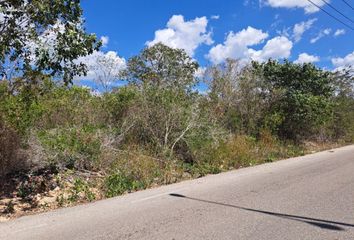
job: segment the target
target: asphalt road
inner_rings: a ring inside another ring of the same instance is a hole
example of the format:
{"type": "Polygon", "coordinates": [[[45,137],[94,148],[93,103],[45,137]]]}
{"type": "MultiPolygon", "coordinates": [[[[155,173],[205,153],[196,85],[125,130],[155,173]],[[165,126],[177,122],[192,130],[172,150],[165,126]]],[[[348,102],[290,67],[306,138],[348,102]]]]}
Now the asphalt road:
{"type": "Polygon", "coordinates": [[[0,240],[19,240],[24,239],[37,240],[48,239],[52,240],[91,239],[237,239],[259,239],[284,240],[288,239],[311,240],[331,240],[354,239],[354,145],[306,156],[239,170],[130,194],[120,197],[38,215],[25,217],[12,221],[0,224],[0,240]]]}

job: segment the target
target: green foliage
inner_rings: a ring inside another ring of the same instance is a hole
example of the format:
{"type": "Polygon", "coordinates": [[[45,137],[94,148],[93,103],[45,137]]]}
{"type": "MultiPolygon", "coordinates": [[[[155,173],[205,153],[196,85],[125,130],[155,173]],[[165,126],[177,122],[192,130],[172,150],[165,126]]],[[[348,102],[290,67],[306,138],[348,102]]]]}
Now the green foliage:
{"type": "Polygon", "coordinates": [[[12,80],[12,71],[7,72],[7,67],[12,65],[12,69],[23,78],[24,82],[35,81],[37,76],[44,72],[49,75],[62,77],[64,82],[70,83],[74,76],[78,74],[83,74],[87,71],[84,64],[77,64],[73,61],[81,56],[85,56],[98,49],[101,44],[97,42],[95,35],[86,33],[83,27],[82,16],[82,10],[80,4],[80,0],[33,0],[29,2],[22,0],[0,1],[0,14],[4,15],[4,19],[1,23],[0,32],[0,77],[5,76],[5,79],[12,80]],[[51,34],[52,40],[43,44],[43,35],[51,34]]]}
{"type": "Polygon", "coordinates": [[[327,126],[327,134],[331,135],[335,139],[342,139],[347,142],[353,142],[354,138],[354,75],[352,69],[342,69],[344,70],[335,73],[333,77],[333,83],[335,91],[335,95],[332,100],[335,107],[334,108],[331,121],[327,126]]]}
{"type": "Polygon", "coordinates": [[[211,153],[211,157],[210,160],[213,161],[221,163],[220,168],[223,169],[236,168],[248,166],[253,160],[254,154],[252,153],[255,146],[255,139],[250,137],[244,136],[237,136],[230,139],[229,141],[221,143],[215,150],[215,151],[211,153]]]}
{"type": "MultiPolygon", "coordinates": [[[[348,71],[333,74],[312,65],[273,61],[242,66],[237,61],[229,59],[225,63],[210,67],[205,78],[209,86],[209,92],[204,95],[192,90],[199,81],[194,75],[199,65],[183,51],[158,44],[144,50],[138,55],[129,60],[125,76],[129,82],[126,86],[114,89],[101,95],[93,95],[89,89],[84,87],[62,85],[46,74],[61,75],[67,83],[74,73],[81,72],[81,66],[65,68],[72,58],[91,52],[96,40],[82,32],[78,33],[77,16],[82,16],[78,1],[55,0],[52,10],[48,8],[48,1],[32,1],[39,9],[63,15],[63,21],[72,20],[59,35],[56,52],[60,57],[52,59],[45,51],[38,52],[37,61],[19,77],[0,81],[0,177],[17,170],[26,165],[24,159],[36,163],[42,163],[41,167],[54,169],[72,174],[69,186],[61,182],[60,189],[68,187],[68,191],[58,196],[57,201],[59,205],[71,204],[78,201],[92,201],[96,199],[92,182],[79,176],[83,174],[96,174],[103,177],[100,188],[107,197],[111,197],[161,184],[171,183],[183,179],[202,176],[304,154],[306,149],[303,144],[309,141],[354,141],[354,96],[352,72],[348,71]],[[63,65],[53,63],[61,57],[68,56],[63,65]],[[69,3],[68,9],[63,9],[61,3],[69,3]],[[77,41],[82,37],[87,39],[83,42],[77,41]]],[[[19,187],[19,196],[28,197],[39,191],[44,180],[26,181],[19,187]]],[[[9,41],[9,50],[5,47],[3,66],[13,52],[21,51],[12,61],[23,58],[22,53],[23,46],[0,37],[0,41],[9,41]]],[[[35,19],[44,31],[56,22],[55,18],[49,19],[37,11],[25,14],[35,19]]],[[[14,0],[10,2],[20,8],[26,3],[14,0]]],[[[31,164],[31,171],[37,170],[35,164],[31,164]]],[[[33,7],[25,6],[24,11],[30,11],[33,7]]]]}
{"type": "Polygon", "coordinates": [[[334,111],[333,117],[329,127],[328,127],[332,132],[334,140],[335,139],[342,139],[347,142],[352,142],[354,139],[354,99],[350,98],[337,97],[334,101],[335,106],[334,111]]]}
{"type": "Polygon", "coordinates": [[[28,128],[40,117],[44,110],[42,106],[38,104],[37,99],[41,91],[37,88],[32,88],[28,85],[22,85],[17,88],[17,94],[9,94],[9,85],[5,83],[0,83],[3,94],[0,98],[0,110],[2,113],[4,119],[8,124],[22,135],[26,134],[28,128]]]}
{"type": "Polygon", "coordinates": [[[270,119],[272,124],[271,128],[279,130],[278,134],[283,138],[297,140],[311,136],[313,134],[330,119],[333,106],[331,99],[334,92],[331,80],[330,73],[322,70],[310,63],[300,64],[295,64],[288,61],[281,63],[270,59],[267,63],[253,63],[253,67],[255,72],[266,81],[268,87],[267,92],[272,94],[277,93],[276,101],[270,106],[269,111],[271,117],[267,119],[268,123],[270,119]],[[278,123],[278,126],[274,126],[274,123],[278,123]],[[282,120],[281,124],[278,120],[282,120]]]}
{"type": "Polygon", "coordinates": [[[108,176],[105,180],[105,188],[106,196],[109,197],[114,197],[122,194],[126,192],[135,191],[133,190],[143,189],[145,186],[143,182],[137,181],[133,175],[128,175],[119,171],[116,172],[108,176]]]}
{"type": "Polygon", "coordinates": [[[40,119],[37,120],[36,126],[47,129],[54,128],[60,126],[69,127],[78,126],[83,127],[93,125],[98,127],[104,125],[106,120],[106,113],[102,108],[103,103],[99,97],[92,96],[89,89],[75,86],[70,88],[63,86],[58,86],[53,88],[50,92],[40,97],[39,101],[38,101],[45,110],[40,119]]]}
{"type": "Polygon", "coordinates": [[[139,93],[137,89],[135,87],[131,86],[127,86],[127,87],[118,88],[111,93],[108,93],[104,94],[103,99],[103,106],[108,114],[107,119],[112,124],[118,127],[121,123],[122,125],[122,120],[129,114],[129,110],[132,105],[137,98],[139,93]]]}
{"type": "Polygon", "coordinates": [[[186,93],[184,90],[160,89],[155,86],[146,85],[139,93],[139,95],[124,119],[125,122],[130,122],[132,126],[127,139],[133,143],[149,146],[152,153],[156,156],[171,157],[179,147],[185,140],[186,135],[193,129],[198,128],[198,120],[199,116],[197,107],[193,93],[186,93]]]}
{"type": "MultiPolygon", "coordinates": [[[[95,200],[96,198],[95,194],[91,191],[89,186],[87,182],[86,182],[80,178],[76,178],[74,181],[73,187],[71,188],[70,193],[67,200],[72,203],[76,202],[82,198],[84,198],[84,200],[90,201],[90,202],[95,200]]],[[[65,200],[58,199],[59,203],[65,200]]]]}
{"type": "Polygon", "coordinates": [[[234,133],[240,134],[257,135],[261,125],[262,119],[269,106],[273,101],[267,90],[267,85],[263,78],[258,77],[252,67],[252,66],[241,67],[238,61],[229,58],[225,63],[210,67],[207,72],[208,83],[210,90],[209,96],[210,98],[210,107],[219,120],[219,121],[225,128],[234,133]]]}
{"type": "Polygon", "coordinates": [[[198,68],[198,63],[194,61],[191,57],[189,57],[185,51],[180,49],[174,49],[164,45],[161,42],[151,47],[144,49],[139,55],[132,58],[128,61],[128,67],[126,75],[129,82],[138,85],[151,85],[160,88],[169,88],[173,89],[180,88],[189,90],[197,83],[194,75],[198,68]]]}
{"type": "Polygon", "coordinates": [[[48,156],[48,163],[56,165],[61,168],[65,167],[71,169],[93,169],[97,166],[101,150],[101,142],[98,131],[93,128],[86,127],[86,128],[55,129],[48,131],[42,131],[38,132],[38,137],[48,156]]]}

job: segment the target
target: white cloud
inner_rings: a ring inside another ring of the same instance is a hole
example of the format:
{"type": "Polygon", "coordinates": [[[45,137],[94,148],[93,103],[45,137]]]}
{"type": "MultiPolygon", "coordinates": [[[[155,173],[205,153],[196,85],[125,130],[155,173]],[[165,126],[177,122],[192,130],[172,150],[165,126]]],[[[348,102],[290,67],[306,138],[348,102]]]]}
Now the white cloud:
{"type": "Polygon", "coordinates": [[[202,79],[204,76],[207,69],[206,67],[199,67],[195,73],[196,74],[194,74],[196,78],[202,79]]]}
{"type": "Polygon", "coordinates": [[[100,39],[102,43],[102,47],[107,47],[107,46],[109,42],[109,37],[107,36],[102,36],[100,39]]]}
{"type": "Polygon", "coordinates": [[[88,69],[87,76],[76,77],[75,81],[76,80],[86,80],[101,81],[105,80],[109,84],[110,80],[112,82],[118,79],[116,78],[122,70],[126,68],[126,60],[118,56],[116,51],[109,51],[105,53],[101,51],[95,51],[90,55],[83,57],[79,58],[75,63],[84,63],[88,69]]]}
{"type": "Polygon", "coordinates": [[[332,63],[336,68],[338,70],[342,69],[349,66],[353,67],[354,65],[354,51],[351,53],[350,53],[344,57],[343,58],[339,57],[337,58],[333,58],[331,59],[332,63]]]}
{"type": "Polygon", "coordinates": [[[322,38],[330,34],[333,31],[329,28],[326,29],[322,30],[321,30],[316,37],[312,38],[310,41],[311,43],[315,43],[322,38]]]}
{"type": "Polygon", "coordinates": [[[205,17],[196,18],[190,21],[185,21],[183,15],[173,15],[167,24],[167,28],[158,30],[155,33],[155,39],[146,43],[149,47],[160,42],[170,47],[175,48],[180,48],[185,50],[190,56],[194,55],[196,49],[203,44],[210,45],[214,42],[211,37],[211,32],[207,32],[208,19],[205,17]]]}
{"type": "Polygon", "coordinates": [[[211,60],[215,64],[223,62],[226,58],[238,58],[238,59],[247,57],[248,51],[248,47],[262,43],[267,37],[268,39],[268,34],[260,30],[250,27],[237,33],[231,32],[227,35],[225,42],[223,44],[219,44],[213,47],[209,52],[207,58],[211,60]]]}
{"type": "Polygon", "coordinates": [[[260,61],[265,61],[271,58],[274,59],[287,58],[290,56],[293,45],[293,44],[287,37],[283,36],[278,36],[268,41],[262,50],[256,51],[252,49],[249,49],[250,58],[253,60],[260,61]]]}
{"type": "MultiPolygon", "coordinates": [[[[313,13],[318,11],[320,10],[309,1],[307,0],[260,0],[260,3],[263,3],[269,6],[276,8],[303,8],[306,13],[313,13]]],[[[325,2],[321,0],[312,0],[314,3],[321,7],[322,6],[326,3],[325,2]]],[[[327,2],[330,2],[330,0],[327,0],[327,2]]]]}
{"type": "Polygon", "coordinates": [[[294,25],[293,32],[293,38],[295,42],[299,42],[301,39],[304,32],[310,29],[315,21],[317,21],[317,19],[315,18],[313,19],[311,19],[305,22],[305,21],[302,22],[294,25]]]}
{"type": "Polygon", "coordinates": [[[335,37],[342,35],[344,35],[346,33],[345,29],[337,29],[334,34],[335,37]]]}
{"type": "Polygon", "coordinates": [[[321,59],[319,57],[314,55],[310,55],[306,53],[301,53],[298,58],[298,59],[293,62],[296,63],[300,63],[298,64],[307,63],[312,63],[317,62],[321,59]]]}
{"type": "Polygon", "coordinates": [[[216,20],[220,19],[220,16],[218,15],[213,15],[212,14],[211,19],[216,20]]]}
{"type": "Polygon", "coordinates": [[[237,33],[231,32],[227,35],[225,42],[223,44],[219,44],[213,47],[209,52],[207,58],[215,64],[221,63],[222,62],[229,58],[239,59],[242,63],[248,62],[251,60],[261,61],[265,61],[271,58],[275,59],[284,58],[289,58],[293,44],[287,37],[283,36],[279,36],[272,39],[268,40],[264,46],[261,50],[255,50],[249,47],[263,43],[264,41],[269,35],[261,30],[250,27],[246,28],[237,33]]]}

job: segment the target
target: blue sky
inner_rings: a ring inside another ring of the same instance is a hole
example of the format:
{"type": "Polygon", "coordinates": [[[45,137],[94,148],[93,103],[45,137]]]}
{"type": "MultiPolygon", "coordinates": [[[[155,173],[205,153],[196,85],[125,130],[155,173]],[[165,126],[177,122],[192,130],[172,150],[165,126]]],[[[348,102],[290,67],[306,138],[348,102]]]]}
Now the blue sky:
{"type": "MultiPolygon", "coordinates": [[[[111,51],[115,52],[121,59],[125,60],[137,54],[145,47],[160,41],[173,47],[183,48],[203,66],[221,62],[228,57],[238,58],[244,61],[251,59],[263,61],[270,57],[281,59],[285,57],[293,61],[304,62],[313,62],[321,67],[332,69],[346,65],[354,64],[354,31],[337,22],[305,0],[175,0],[132,0],[126,1],[108,0],[96,1],[82,0],[87,31],[95,33],[100,37],[105,36],[108,40],[106,46],[100,50],[104,53],[111,51]]],[[[329,2],[344,14],[354,19],[354,10],[350,9],[342,0],[326,0],[329,2]]],[[[321,6],[354,27],[354,25],[328,7],[322,0],[312,0],[317,4],[321,6]]],[[[354,0],[346,0],[350,3],[354,6],[354,0]]]]}

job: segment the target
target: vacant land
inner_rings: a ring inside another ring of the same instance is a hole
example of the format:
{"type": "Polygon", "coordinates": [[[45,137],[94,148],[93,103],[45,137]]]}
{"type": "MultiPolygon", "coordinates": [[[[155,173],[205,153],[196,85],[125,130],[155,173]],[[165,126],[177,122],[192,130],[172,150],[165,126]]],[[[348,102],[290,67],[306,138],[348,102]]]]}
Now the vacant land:
{"type": "Polygon", "coordinates": [[[354,146],[346,147],[297,158],[229,172],[135,193],[90,204],[39,215],[21,218],[7,223],[0,224],[0,238],[5,240],[48,239],[179,239],[271,239],[277,240],[290,239],[312,239],[316,240],[351,239],[354,234],[354,210],[352,202],[354,194],[353,182],[354,158],[354,146]]]}
{"type": "MultiPolygon", "coordinates": [[[[5,219],[32,213],[89,202],[190,179],[302,155],[310,152],[354,143],[354,87],[353,68],[343,66],[334,70],[323,69],[312,63],[284,60],[265,59],[258,61],[245,61],[228,58],[219,63],[201,67],[190,51],[159,42],[147,44],[145,48],[128,59],[120,59],[112,50],[104,54],[102,46],[109,40],[86,32],[80,0],[38,0],[30,1],[0,1],[0,201],[0,218],[5,219]],[[91,79],[88,87],[75,84],[78,76],[88,75],[91,79]],[[89,63],[94,63],[95,68],[90,68],[89,63]]],[[[250,27],[240,33],[261,33],[265,38],[267,34],[250,27]]],[[[184,22],[183,16],[173,16],[171,21],[184,22]]],[[[206,23],[207,17],[194,20],[206,23]]],[[[210,34],[203,32],[204,37],[210,38],[210,34]]]]}

